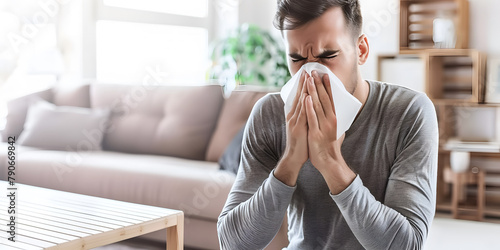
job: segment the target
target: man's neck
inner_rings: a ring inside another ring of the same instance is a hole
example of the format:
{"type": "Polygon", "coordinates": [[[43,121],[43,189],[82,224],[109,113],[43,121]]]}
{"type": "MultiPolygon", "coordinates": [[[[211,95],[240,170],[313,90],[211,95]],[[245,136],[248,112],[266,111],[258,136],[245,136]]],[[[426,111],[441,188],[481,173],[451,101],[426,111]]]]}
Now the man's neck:
{"type": "Polygon", "coordinates": [[[368,97],[368,96],[370,89],[368,82],[359,77],[357,86],[355,91],[353,94],[353,96],[357,98],[362,104],[364,106],[368,97]]]}
{"type": "Polygon", "coordinates": [[[356,117],[360,114],[364,107],[368,98],[369,93],[370,89],[369,83],[365,80],[364,80],[360,77],[359,76],[357,87],[353,95],[356,98],[362,103],[362,105],[356,117]]]}

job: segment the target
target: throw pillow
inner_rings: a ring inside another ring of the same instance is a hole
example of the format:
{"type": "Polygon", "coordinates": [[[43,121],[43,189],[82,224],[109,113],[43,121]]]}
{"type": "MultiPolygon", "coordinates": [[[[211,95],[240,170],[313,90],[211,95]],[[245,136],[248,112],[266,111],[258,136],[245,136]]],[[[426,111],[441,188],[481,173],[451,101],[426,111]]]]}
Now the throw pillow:
{"type": "Polygon", "coordinates": [[[230,143],[225,150],[219,161],[220,168],[231,172],[237,174],[240,162],[241,153],[244,130],[245,126],[243,126],[236,135],[235,135],[230,143]]]}
{"type": "Polygon", "coordinates": [[[109,115],[109,111],[105,110],[94,110],[86,108],[65,106],[56,106],[53,104],[42,100],[38,100],[29,107],[23,131],[20,135],[17,144],[22,145],[54,150],[85,151],[101,150],[101,144],[106,125],[107,119],[109,115]]]}

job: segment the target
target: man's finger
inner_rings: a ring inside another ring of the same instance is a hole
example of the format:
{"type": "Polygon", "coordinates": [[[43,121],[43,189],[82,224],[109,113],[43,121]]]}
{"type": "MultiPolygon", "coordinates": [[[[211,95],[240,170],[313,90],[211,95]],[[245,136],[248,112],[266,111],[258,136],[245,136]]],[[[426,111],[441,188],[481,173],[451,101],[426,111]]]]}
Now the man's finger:
{"type": "Polygon", "coordinates": [[[316,85],[318,84],[314,82],[318,81],[317,80],[321,81],[321,80],[318,76],[317,78],[317,73],[314,73],[312,79],[310,79],[307,85],[309,94],[312,97],[313,105],[315,112],[318,117],[320,121],[325,119],[325,115],[324,110],[320,101],[318,94],[316,85]]]}
{"type": "Polygon", "coordinates": [[[332,90],[331,83],[329,76],[326,73],[323,77],[323,80],[325,88],[330,98],[333,100],[332,90]]]}
{"type": "Polygon", "coordinates": [[[309,78],[311,78],[311,77],[305,70],[304,72],[305,76],[302,82],[302,93],[308,93],[307,90],[307,83],[309,78]]]}
{"type": "MultiPolygon", "coordinates": [[[[321,104],[322,105],[323,113],[327,118],[331,117],[332,107],[332,101],[331,96],[328,95],[328,93],[324,79],[329,79],[327,74],[324,74],[321,78],[317,72],[315,70],[313,76],[315,80],[315,84],[318,97],[321,104]]],[[[330,93],[331,91],[331,86],[330,88],[330,93]]]]}
{"type": "Polygon", "coordinates": [[[306,109],[304,105],[304,104],[307,94],[303,93],[302,93],[298,107],[297,114],[297,119],[295,125],[298,126],[304,126],[307,124],[306,109]]]}
{"type": "Polygon", "coordinates": [[[295,113],[302,91],[303,93],[303,89],[304,81],[306,77],[305,71],[303,71],[299,79],[299,86],[297,87],[296,96],[295,94],[294,100],[292,104],[292,107],[287,117],[289,120],[294,113],[295,113]]]}
{"type": "Polygon", "coordinates": [[[301,99],[303,99],[303,94],[302,94],[298,96],[297,101],[298,99],[297,104],[294,108],[292,114],[292,111],[290,111],[289,115],[291,115],[288,121],[290,124],[294,125],[296,124],[300,113],[301,105],[301,99]]]}
{"type": "Polygon", "coordinates": [[[302,89],[300,93],[298,101],[297,108],[295,111],[295,116],[296,116],[295,121],[296,122],[291,124],[303,124],[306,122],[305,115],[305,109],[304,104],[305,98],[308,94],[307,89],[307,82],[310,77],[306,72],[305,76],[304,81],[302,84],[302,89]]]}
{"type": "Polygon", "coordinates": [[[323,79],[323,87],[317,91],[320,93],[320,99],[322,102],[326,117],[330,120],[332,115],[335,115],[334,103],[333,100],[330,80],[327,74],[326,74],[322,77],[323,79]]]}
{"type": "Polygon", "coordinates": [[[309,128],[309,130],[319,130],[319,126],[317,116],[315,111],[314,110],[312,97],[310,96],[309,95],[306,99],[306,101],[305,106],[306,104],[307,121],[309,128]]]}

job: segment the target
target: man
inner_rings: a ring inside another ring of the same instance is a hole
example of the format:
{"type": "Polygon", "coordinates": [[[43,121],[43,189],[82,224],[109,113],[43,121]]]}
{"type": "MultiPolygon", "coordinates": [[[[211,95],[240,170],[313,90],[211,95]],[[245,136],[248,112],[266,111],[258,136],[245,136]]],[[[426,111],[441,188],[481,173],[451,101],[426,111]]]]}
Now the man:
{"type": "Polygon", "coordinates": [[[278,2],[275,24],[282,32],[287,49],[289,68],[293,75],[307,62],[318,62],[328,67],[342,82],[347,90],[363,104],[353,124],[343,137],[336,138],[336,123],[335,108],[331,100],[330,82],[326,74],[322,79],[316,74],[302,76],[291,112],[285,118],[283,102],[278,94],[270,94],[261,99],[254,108],[245,129],[240,168],[234,184],[218,222],[219,239],[222,249],[262,249],[274,238],[288,209],[289,249],[422,249],[434,215],[438,142],[437,120],[434,107],[426,95],[406,88],[373,81],[363,81],[358,67],[366,62],[369,52],[368,39],[361,34],[362,20],[358,0],[282,0],[278,2]]]}

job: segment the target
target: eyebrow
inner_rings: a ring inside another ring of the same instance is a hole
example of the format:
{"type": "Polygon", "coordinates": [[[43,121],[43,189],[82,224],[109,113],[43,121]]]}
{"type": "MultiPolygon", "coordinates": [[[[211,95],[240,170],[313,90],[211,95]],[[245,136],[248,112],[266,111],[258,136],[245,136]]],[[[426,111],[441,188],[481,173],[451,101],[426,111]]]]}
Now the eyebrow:
{"type": "Polygon", "coordinates": [[[290,53],[289,55],[291,58],[300,59],[305,59],[303,56],[296,52],[292,52],[294,53],[290,53]]]}
{"type": "Polygon", "coordinates": [[[318,58],[322,58],[331,56],[336,54],[341,51],[339,50],[324,50],[322,53],[317,56],[313,56],[313,57],[318,58]]]}
{"type": "MultiPolygon", "coordinates": [[[[322,58],[331,56],[336,54],[340,52],[340,50],[332,50],[326,49],[328,50],[325,50],[320,54],[318,56],[314,56],[312,57],[318,58],[322,58]]],[[[288,55],[292,58],[299,59],[306,59],[303,56],[296,52],[293,52],[288,55]]]]}

